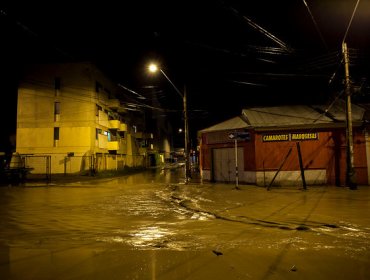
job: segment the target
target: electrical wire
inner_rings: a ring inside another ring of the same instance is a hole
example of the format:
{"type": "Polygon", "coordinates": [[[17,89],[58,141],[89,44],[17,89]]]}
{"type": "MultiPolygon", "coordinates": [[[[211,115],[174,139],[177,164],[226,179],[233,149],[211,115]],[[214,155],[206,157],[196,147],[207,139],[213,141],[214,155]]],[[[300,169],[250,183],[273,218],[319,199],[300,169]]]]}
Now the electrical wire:
{"type": "Polygon", "coordinates": [[[321,40],[327,51],[328,47],[325,40],[324,39],[322,34],[314,17],[306,1],[307,0],[303,0],[303,2],[312,20],[321,40]]]}
{"type": "Polygon", "coordinates": [[[360,0],[357,0],[356,4],[352,13],[350,21],[348,25],[342,41],[342,45],[345,41],[347,36],[351,25],[355,14],[357,10],[357,8],[359,4],[360,0]]]}
{"type": "Polygon", "coordinates": [[[243,15],[237,10],[231,6],[227,6],[224,1],[219,1],[223,6],[225,8],[232,12],[237,18],[240,18],[247,22],[249,25],[274,42],[284,49],[286,52],[290,53],[294,51],[294,50],[281,40],[265,29],[247,17],[243,15]]]}

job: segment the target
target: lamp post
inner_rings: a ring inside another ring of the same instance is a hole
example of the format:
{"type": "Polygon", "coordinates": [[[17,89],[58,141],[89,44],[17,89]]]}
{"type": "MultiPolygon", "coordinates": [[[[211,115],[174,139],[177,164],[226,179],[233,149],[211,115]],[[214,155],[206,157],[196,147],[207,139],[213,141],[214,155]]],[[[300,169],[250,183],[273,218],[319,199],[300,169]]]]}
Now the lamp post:
{"type": "Polygon", "coordinates": [[[187,104],[187,100],[186,87],[184,87],[184,92],[182,93],[175,85],[167,75],[164,71],[155,64],[150,64],[148,67],[149,71],[153,73],[159,71],[161,72],[166,79],[172,86],[181,98],[183,102],[183,106],[184,128],[184,146],[185,168],[185,185],[189,181],[190,175],[189,154],[188,149],[189,151],[189,134],[188,119],[187,104]]]}

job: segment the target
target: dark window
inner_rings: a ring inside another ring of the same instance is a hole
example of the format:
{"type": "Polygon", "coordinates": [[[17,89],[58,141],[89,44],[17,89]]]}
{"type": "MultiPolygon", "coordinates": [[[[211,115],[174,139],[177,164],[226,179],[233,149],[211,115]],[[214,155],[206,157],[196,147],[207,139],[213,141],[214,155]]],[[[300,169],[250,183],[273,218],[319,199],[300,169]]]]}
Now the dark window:
{"type": "Polygon", "coordinates": [[[101,132],[100,133],[101,129],[97,128],[96,129],[96,139],[97,141],[99,137],[98,136],[101,132]]]}
{"type": "Polygon", "coordinates": [[[59,140],[59,127],[54,127],[54,140],[59,140]]]}
{"type": "Polygon", "coordinates": [[[60,102],[55,102],[54,105],[54,113],[55,115],[60,114],[60,102]]]}
{"type": "Polygon", "coordinates": [[[98,93],[102,91],[103,87],[100,83],[96,81],[95,91],[98,93]]]}
{"type": "Polygon", "coordinates": [[[97,104],[96,105],[96,116],[99,116],[99,111],[102,111],[102,107],[97,104]]]}
{"type": "Polygon", "coordinates": [[[56,77],[54,82],[55,88],[55,90],[60,90],[61,85],[61,81],[60,77],[56,77]]]}
{"type": "Polygon", "coordinates": [[[105,88],[106,89],[104,89],[108,96],[108,98],[113,98],[113,96],[110,90],[109,90],[105,88]]]}

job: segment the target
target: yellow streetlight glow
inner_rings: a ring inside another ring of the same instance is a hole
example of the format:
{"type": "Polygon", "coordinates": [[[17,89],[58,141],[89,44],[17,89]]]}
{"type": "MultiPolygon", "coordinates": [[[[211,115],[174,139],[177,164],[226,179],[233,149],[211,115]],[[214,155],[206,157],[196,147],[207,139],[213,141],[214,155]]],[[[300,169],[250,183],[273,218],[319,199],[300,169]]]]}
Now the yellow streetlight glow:
{"type": "Polygon", "coordinates": [[[149,71],[153,73],[158,71],[158,66],[157,65],[152,63],[152,65],[151,63],[148,67],[149,71]]]}

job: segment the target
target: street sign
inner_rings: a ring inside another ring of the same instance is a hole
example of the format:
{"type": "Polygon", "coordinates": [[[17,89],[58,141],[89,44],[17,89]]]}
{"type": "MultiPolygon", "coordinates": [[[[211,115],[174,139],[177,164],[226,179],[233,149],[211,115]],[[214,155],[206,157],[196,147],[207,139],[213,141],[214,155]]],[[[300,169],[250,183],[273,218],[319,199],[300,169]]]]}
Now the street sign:
{"type": "Polygon", "coordinates": [[[250,140],[250,133],[248,132],[244,132],[240,131],[238,132],[233,132],[228,135],[229,138],[233,140],[234,140],[235,150],[235,178],[236,188],[238,188],[239,177],[238,173],[238,140],[250,140]]]}
{"type": "Polygon", "coordinates": [[[228,136],[230,139],[237,140],[250,140],[250,133],[248,132],[233,132],[228,135],[228,136]]]}

